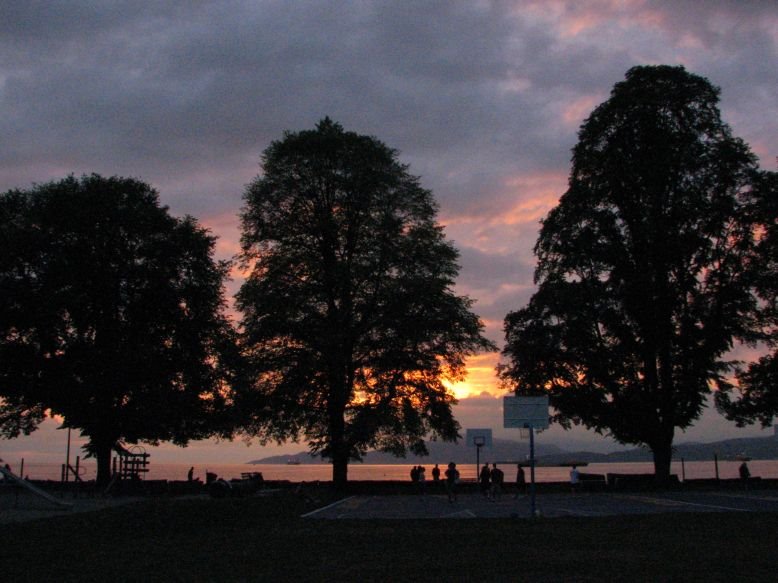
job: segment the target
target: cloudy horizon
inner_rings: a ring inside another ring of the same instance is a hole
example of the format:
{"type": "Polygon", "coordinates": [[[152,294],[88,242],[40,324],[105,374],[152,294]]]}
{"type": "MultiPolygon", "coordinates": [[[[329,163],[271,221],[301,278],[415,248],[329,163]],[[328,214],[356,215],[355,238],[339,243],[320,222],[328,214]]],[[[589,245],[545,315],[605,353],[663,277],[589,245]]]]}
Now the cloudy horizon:
{"type": "MultiPolygon", "coordinates": [[[[0,5],[0,137],[0,192],[85,173],[136,177],[151,184],[174,215],[193,214],[218,237],[218,256],[229,259],[238,249],[238,215],[245,186],[260,173],[260,153],[286,131],[308,130],[327,115],[350,131],[371,135],[398,151],[400,160],[432,191],[440,206],[439,219],[461,254],[457,293],[472,296],[489,338],[502,345],[502,321],[507,312],[522,307],[533,293],[534,245],[540,222],[565,191],[572,149],[581,123],[633,66],[652,64],[682,65],[721,88],[721,117],[753,150],[765,170],[778,169],[778,11],[773,1],[677,0],[346,2],[300,1],[76,1],[65,3],[11,0],[0,5]]],[[[502,437],[500,393],[494,373],[497,353],[471,359],[469,380],[455,390],[462,399],[455,412],[463,427],[491,427],[502,437]]],[[[166,445],[159,454],[189,461],[213,455],[234,462],[264,456],[257,447],[207,442],[182,450],[166,445]]],[[[0,458],[64,450],[62,436],[48,425],[40,435],[0,444],[0,458]]],[[[700,423],[678,439],[709,441],[726,437],[762,434],[756,427],[739,430],[709,410],[700,423]]],[[[600,448],[612,446],[596,436],[550,430],[544,437],[562,445],[575,437],[600,448]]],[[[292,444],[279,451],[298,452],[302,446],[292,444]]]]}

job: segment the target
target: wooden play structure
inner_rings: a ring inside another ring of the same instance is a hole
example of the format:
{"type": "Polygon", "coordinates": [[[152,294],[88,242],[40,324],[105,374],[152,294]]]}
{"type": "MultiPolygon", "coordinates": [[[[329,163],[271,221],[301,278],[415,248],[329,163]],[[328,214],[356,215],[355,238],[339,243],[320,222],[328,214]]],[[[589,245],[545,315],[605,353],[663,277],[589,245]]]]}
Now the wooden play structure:
{"type": "Polygon", "coordinates": [[[149,470],[149,460],[150,454],[146,452],[143,447],[136,445],[128,449],[119,444],[114,447],[117,454],[113,461],[113,471],[114,477],[118,476],[118,479],[123,480],[139,481],[149,470]]]}

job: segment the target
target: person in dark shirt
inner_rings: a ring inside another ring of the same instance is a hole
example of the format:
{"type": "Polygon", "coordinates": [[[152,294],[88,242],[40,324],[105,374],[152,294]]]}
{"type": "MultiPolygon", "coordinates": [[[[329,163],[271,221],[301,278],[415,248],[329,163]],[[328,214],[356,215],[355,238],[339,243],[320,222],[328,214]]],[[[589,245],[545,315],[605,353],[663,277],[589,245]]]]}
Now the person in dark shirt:
{"type": "Polygon", "coordinates": [[[751,476],[751,474],[746,461],[743,461],[739,468],[739,475],[743,483],[745,488],[748,488],[748,482],[751,476]]]}
{"type": "Polygon", "coordinates": [[[504,474],[502,470],[497,467],[496,463],[492,463],[492,468],[490,474],[491,488],[490,493],[490,497],[493,501],[499,498],[501,494],[502,490],[502,486],[504,481],[504,474]]]}
{"type": "Polygon", "coordinates": [[[451,503],[456,502],[457,498],[456,488],[459,478],[459,472],[456,468],[456,464],[454,462],[450,462],[446,471],[445,470],[446,485],[449,501],[451,503]]]}
{"type": "Polygon", "coordinates": [[[517,468],[516,483],[517,491],[513,498],[518,498],[519,496],[524,494],[526,490],[526,482],[525,473],[523,468],[521,464],[517,464],[517,468]]]}
{"type": "Polygon", "coordinates": [[[490,492],[490,478],[491,474],[488,463],[485,463],[481,470],[479,475],[479,479],[480,489],[484,497],[488,497],[490,492]]]}

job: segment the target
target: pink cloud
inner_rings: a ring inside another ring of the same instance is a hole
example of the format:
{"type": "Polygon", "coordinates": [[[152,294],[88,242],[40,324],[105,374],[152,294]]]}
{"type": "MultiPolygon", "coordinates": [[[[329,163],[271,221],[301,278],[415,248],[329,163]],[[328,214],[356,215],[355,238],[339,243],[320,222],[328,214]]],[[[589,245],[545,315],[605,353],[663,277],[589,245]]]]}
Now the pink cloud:
{"type": "Polygon", "coordinates": [[[217,256],[222,259],[229,259],[235,256],[240,250],[240,222],[237,210],[234,212],[226,212],[218,214],[208,215],[199,218],[200,224],[209,230],[214,235],[218,238],[216,242],[215,249],[217,256]]]}
{"type": "Polygon", "coordinates": [[[562,118],[567,126],[578,128],[594,109],[603,99],[603,95],[599,94],[595,95],[586,95],[576,98],[572,102],[565,104],[562,113],[562,118]]]}
{"type": "Polygon", "coordinates": [[[666,20],[665,14],[660,10],[650,7],[645,0],[597,0],[584,3],[567,0],[537,0],[532,2],[520,2],[516,4],[515,13],[519,15],[529,14],[537,18],[555,23],[555,27],[563,39],[572,39],[606,24],[611,26],[615,23],[622,27],[632,27],[637,22],[643,27],[660,27],[666,20]]]}
{"type": "Polygon", "coordinates": [[[493,198],[492,203],[484,206],[483,201],[479,201],[479,208],[465,214],[446,214],[440,218],[447,228],[465,226],[487,229],[500,225],[535,224],[547,214],[557,203],[561,194],[566,190],[567,176],[564,171],[542,171],[533,173],[521,173],[503,180],[503,190],[493,198]],[[506,205],[505,200],[511,201],[506,205]]]}

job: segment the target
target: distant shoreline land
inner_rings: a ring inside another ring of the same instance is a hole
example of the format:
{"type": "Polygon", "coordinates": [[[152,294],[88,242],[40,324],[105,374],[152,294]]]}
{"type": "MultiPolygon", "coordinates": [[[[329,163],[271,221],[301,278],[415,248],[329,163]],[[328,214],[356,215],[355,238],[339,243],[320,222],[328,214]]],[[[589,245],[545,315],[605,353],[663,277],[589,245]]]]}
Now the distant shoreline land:
{"type": "MultiPolygon", "coordinates": [[[[679,443],[674,449],[674,459],[683,459],[687,461],[708,461],[717,457],[720,461],[733,460],[739,457],[768,460],[778,459],[778,436],[768,437],[730,439],[709,443],[679,443]]],[[[371,451],[364,456],[362,464],[379,465],[429,464],[453,461],[457,463],[472,463],[475,450],[461,442],[457,444],[430,441],[427,445],[429,456],[410,455],[402,459],[386,453],[371,451]]],[[[539,464],[560,463],[573,459],[583,462],[592,463],[649,462],[653,459],[648,449],[636,448],[604,454],[586,451],[566,451],[556,446],[538,444],[535,449],[539,464]]],[[[480,456],[483,462],[526,459],[529,454],[528,442],[494,439],[492,448],[482,448],[480,456]]],[[[245,462],[251,465],[266,464],[307,465],[329,464],[329,461],[304,451],[295,454],[275,455],[245,462]]]]}

